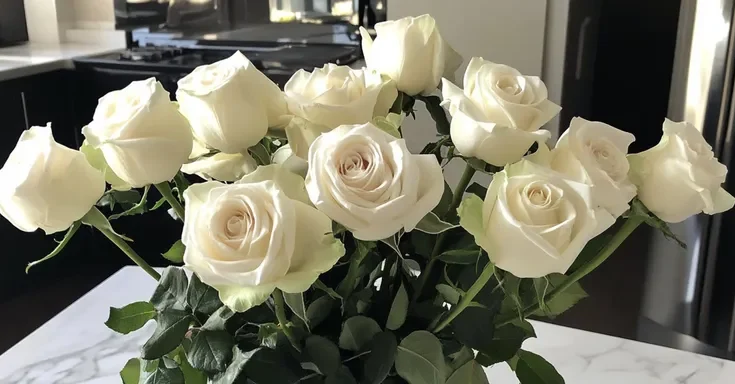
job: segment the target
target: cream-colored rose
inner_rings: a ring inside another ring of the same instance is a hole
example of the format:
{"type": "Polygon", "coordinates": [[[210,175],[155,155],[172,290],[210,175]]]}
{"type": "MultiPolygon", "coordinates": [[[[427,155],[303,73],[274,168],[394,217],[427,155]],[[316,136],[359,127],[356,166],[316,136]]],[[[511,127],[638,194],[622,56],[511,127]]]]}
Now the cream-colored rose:
{"type": "Polygon", "coordinates": [[[190,186],[185,193],[186,213],[182,241],[186,246],[184,261],[186,267],[196,273],[202,281],[218,290],[222,302],[235,311],[242,312],[265,301],[277,287],[287,293],[300,293],[308,290],[321,273],[328,271],[345,252],[342,243],[332,236],[332,221],[309,203],[302,178],[275,165],[259,168],[236,183],[227,185],[217,182],[207,182],[190,186]]]}
{"type": "Polygon", "coordinates": [[[121,90],[111,92],[101,98],[94,114],[93,121],[83,128],[82,132],[90,146],[101,151],[108,166],[121,180],[135,188],[171,180],[187,160],[192,148],[191,126],[179,111],[175,103],[171,102],[167,91],[153,78],[141,81],[136,81],[121,90]]]}
{"type": "Polygon", "coordinates": [[[676,123],[667,119],[664,123],[662,140],[656,146],[644,152],[628,156],[631,166],[631,178],[638,187],[638,197],[653,213],[666,222],[676,223],[702,212],[712,215],[731,209],[735,203],[735,198],[720,186],[726,181],[727,168],[715,158],[711,147],[694,126],[684,122],[676,123]]]}
{"type": "Polygon", "coordinates": [[[305,121],[300,126],[295,122],[287,126],[286,133],[292,145],[292,149],[299,157],[306,158],[308,151],[308,147],[316,136],[342,125],[359,124],[367,123],[377,116],[386,116],[397,97],[397,90],[393,81],[373,70],[365,69],[356,70],[349,67],[327,64],[323,67],[314,69],[311,73],[301,70],[294,74],[285,87],[289,110],[293,115],[305,121]]]}
{"type": "Polygon", "coordinates": [[[278,149],[273,153],[271,161],[275,164],[280,164],[284,168],[303,177],[306,176],[308,169],[308,164],[306,160],[295,155],[292,150],[289,144],[286,144],[278,149]]]}
{"type": "Polygon", "coordinates": [[[450,132],[453,144],[463,155],[477,158],[496,166],[504,166],[520,160],[530,147],[536,142],[542,143],[550,138],[550,132],[539,129],[560,112],[560,107],[547,99],[548,93],[546,86],[538,77],[522,75],[519,71],[509,66],[497,64],[476,57],[471,60],[464,77],[464,91],[447,79],[443,81],[443,105],[447,106],[452,117],[450,132]]]}
{"type": "Polygon", "coordinates": [[[306,181],[306,186],[310,199],[318,209],[353,232],[355,238],[368,241],[386,239],[401,230],[412,231],[423,217],[439,203],[444,190],[442,169],[433,155],[412,155],[406,147],[405,141],[396,138],[369,123],[364,125],[343,126],[322,135],[314,141],[309,151],[309,168],[306,181]]]}
{"type": "Polygon", "coordinates": [[[552,153],[551,168],[564,174],[573,180],[591,185],[593,203],[604,208],[616,218],[620,216],[629,209],[629,203],[636,195],[637,191],[635,186],[628,177],[630,167],[627,157],[628,147],[635,140],[635,136],[601,122],[594,122],[579,118],[574,118],[571,122],[569,129],[563,133],[552,153]]]}
{"type": "Polygon", "coordinates": [[[230,57],[215,63],[198,67],[191,73],[179,81],[176,95],[182,112],[191,123],[195,136],[208,147],[230,154],[243,153],[250,147],[258,143],[266,134],[269,127],[285,126],[287,110],[284,96],[277,86],[255,67],[243,54],[238,51],[230,57]]]}
{"type": "Polygon", "coordinates": [[[589,185],[565,179],[560,173],[523,159],[495,175],[488,189],[484,202],[474,194],[464,201],[458,210],[462,227],[474,236],[475,240],[488,254],[492,262],[498,267],[522,278],[537,278],[553,273],[565,273],[590,239],[614,223],[613,217],[603,209],[596,209],[591,201],[589,185]]]}
{"type": "Polygon", "coordinates": [[[368,67],[388,76],[395,81],[399,90],[409,95],[426,94],[430,93],[437,89],[442,77],[453,78],[456,71],[462,63],[462,59],[441,36],[434,20],[430,15],[424,15],[417,17],[408,17],[393,21],[387,21],[376,24],[375,29],[378,37],[373,41],[367,30],[361,27],[362,45],[365,58],[368,67]]]}
{"type": "Polygon", "coordinates": [[[0,172],[0,213],[21,231],[30,232],[40,229],[50,234],[65,230],[87,213],[101,197],[105,190],[105,181],[102,173],[90,165],[83,154],[55,142],[49,125],[45,127],[33,127],[23,132],[17,144],[0,172]]]}
{"type": "Polygon", "coordinates": [[[181,171],[187,174],[195,174],[207,180],[215,180],[229,182],[237,181],[247,174],[254,171],[258,165],[249,153],[228,154],[221,152],[210,156],[202,156],[182,166],[181,171]]]}

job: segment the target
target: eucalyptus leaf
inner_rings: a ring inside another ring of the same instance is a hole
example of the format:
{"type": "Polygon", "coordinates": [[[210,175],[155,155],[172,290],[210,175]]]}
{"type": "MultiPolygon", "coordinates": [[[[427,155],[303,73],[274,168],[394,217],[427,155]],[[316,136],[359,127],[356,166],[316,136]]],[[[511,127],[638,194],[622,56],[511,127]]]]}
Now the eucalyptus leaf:
{"type": "Polygon", "coordinates": [[[343,349],[357,352],[361,350],[373,337],[377,333],[381,332],[381,329],[377,322],[371,318],[363,316],[355,316],[345,320],[339,339],[339,347],[343,349]]]}
{"type": "Polygon", "coordinates": [[[409,300],[405,287],[401,284],[393,301],[391,307],[386,323],[386,328],[390,330],[398,330],[405,322],[408,310],[409,300]]]}
{"type": "Polygon", "coordinates": [[[180,264],[183,263],[183,259],[186,248],[180,239],[170,247],[168,251],[162,254],[164,258],[174,263],[180,264]]]}
{"type": "Polygon", "coordinates": [[[182,310],[186,307],[188,279],[183,269],[175,267],[167,267],[164,271],[160,280],[152,296],[150,301],[158,311],[170,309],[182,310]]]}
{"type": "Polygon", "coordinates": [[[325,376],[332,376],[341,366],[340,352],[336,345],[324,337],[316,335],[312,335],[306,339],[304,349],[305,357],[308,361],[313,363],[318,369],[319,373],[325,376]]]}
{"type": "Polygon", "coordinates": [[[472,359],[461,367],[451,375],[446,384],[489,384],[487,376],[482,367],[472,359]]]}
{"type": "Polygon", "coordinates": [[[442,253],[438,257],[438,259],[443,262],[448,264],[471,265],[476,264],[482,253],[480,247],[470,247],[472,248],[460,249],[454,249],[448,250],[442,253]]]}
{"type": "Polygon", "coordinates": [[[111,307],[109,313],[108,319],[104,324],[109,328],[121,334],[127,334],[139,329],[156,316],[156,311],[152,304],[145,302],[134,302],[122,308],[117,308],[111,307]]]}
{"type": "Polygon", "coordinates": [[[256,160],[257,164],[262,166],[271,164],[270,163],[271,156],[268,151],[262,142],[250,148],[249,147],[249,151],[253,158],[256,160]]]}
{"type": "Polygon", "coordinates": [[[174,309],[167,309],[158,313],[157,320],[157,327],[152,335],[141,348],[141,354],[143,359],[150,360],[159,358],[172,351],[178,347],[187,332],[192,319],[190,315],[187,311],[174,309]]]}
{"type": "Polygon", "coordinates": [[[515,370],[518,378],[521,384],[564,384],[564,380],[552,365],[539,355],[521,349],[518,354],[518,359],[515,370]]]}
{"type": "Polygon", "coordinates": [[[453,305],[457,305],[461,297],[461,292],[454,288],[448,285],[444,284],[438,284],[436,287],[437,291],[441,294],[445,301],[453,305]]]}
{"type": "Polygon", "coordinates": [[[139,384],[140,372],[141,368],[140,363],[140,359],[136,358],[133,358],[128,361],[120,372],[120,377],[123,384],[139,384]]]}
{"type": "Polygon", "coordinates": [[[325,295],[318,298],[311,303],[308,307],[306,313],[306,317],[308,321],[312,328],[318,327],[324,320],[328,318],[333,309],[336,301],[327,295],[325,295]]]}
{"type": "Polygon", "coordinates": [[[306,308],[304,300],[303,293],[284,293],[283,294],[285,302],[292,311],[298,317],[303,321],[306,326],[308,331],[310,327],[308,322],[308,318],[306,312],[306,308]]]}
{"type": "Polygon", "coordinates": [[[376,334],[371,341],[371,352],[365,361],[364,368],[364,375],[361,384],[381,384],[389,374],[393,366],[395,359],[398,345],[395,335],[388,331],[376,334]]]}
{"type": "Polygon", "coordinates": [[[232,348],[235,343],[231,335],[224,331],[217,331],[199,330],[193,338],[187,354],[188,360],[194,369],[212,373],[223,372],[231,362],[232,358],[232,348]]]}
{"type": "Polygon", "coordinates": [[[421,273],[421,268],[418,262],[414,260],[403,258],[401,264],[406,275],[410,277],[418,277],[421,273]]]}
{"type": "Polygon", "coordinates": [[[193,273],[187,289],[186,299],[188,307],[195,313],[200,313],[209,316],[219,309],[223,307],[223,305],[219,298],[217,290],[201,281],[196,274],[193,273]]]}
{"type": "Polygon", "coordinates": [[[395,362],[396,372],[410,384],[444,384],[446,367],[441,344],[438,338],[431,333],[426,331],[417,331],[412,333],[402,340],[398,347],[395,362]]]}
{"type": "Polygon", "coordinates": [[[449,367],[453,373],[455,371],[475,358],[474,352],[468,347],[462,346],[458,351],[454,353],[449,355],[449,367]]]}
{"type": "Polygon", "coordinates": [[[341,366],[335,373],[327,377],[324,384],[358,384],[356,380],[352,374],[346,366],[341,366]]]}
{"type": "Polygon", "coordinates": [[[249,380],[249,384],[294,384],[298,382],[300,378],[294,371],[294,364],[289,360],[289,356],[283,354],[278,351],[266,348],[261,348],[250,352],[245,355],[249,355],[243,369],[245,375],[249,380]]]}
{"type": "Polygon", "coordinates": [[[439,234],[455,228],[460,226],[457,224],[453,224],[446,222],[442,221],[437,215],[432,212],[430,212],[417,224],[416,229],[422,232],[430,234],[439,234]]]}
{"type": "Polygon", "coordinates": [[[400,236],[397,234],[393,236],[385,239],[380,240],[380,242],[385,244],[389,246],[399,257],[403,257],[403,256],[399,248],[399,242],[400,236]]]}

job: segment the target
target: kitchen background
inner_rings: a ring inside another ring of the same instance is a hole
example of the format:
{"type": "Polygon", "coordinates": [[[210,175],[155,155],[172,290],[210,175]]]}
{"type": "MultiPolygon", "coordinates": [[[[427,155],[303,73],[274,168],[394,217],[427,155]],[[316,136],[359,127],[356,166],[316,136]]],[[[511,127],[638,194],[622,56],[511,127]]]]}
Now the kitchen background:
{"type": "MultiPolygon", "coordinates": [[[[542,76],[548,87],[551,99],[565,107],[560,116],[547,127],[558,136],[574,115],[603,121],[635,134],[634,153],[657,143],[664,116],[699,125],[718,156],[731,168],[733,63],[732,0],[175,0],[0,0],[0,46],[0,85],[0,101],[3,112],[0,134],[0,161],[5,161],[23,128],[52,121],[57,140],[73,148],[80,144],[80,129],[90,120],[99,97],[134,80],[155,76],[172,92],[178,79],[195,67],[227,56],[239,49],[281,87],[294,71],[331,62],[362,66],[357,26],[430,12],[437,20],[445,39],[468,61],[473,55],[511,65],[527,74],[542,76]]],[[[730,358],[735,350],[735,282],[728,277],[735,269],[735,256],[726,234],[733,233],[735,213],[727,213],[715,220],[699,216],[674,228],[690,243],[687,251],[674,248],[649,230],[639,230],[614,257],[582,282],[591,297],[557,319],[558,324],[730,358]]],[[[128,260],[91,230],[77,236],[63,254],[25,274],[26,263],[44,256],[56,244],[41,233],[21,234],[5,220],[0,220],[0,243],[3,247],[0,275],[0,305],[3,309],[1,353],[125,264],[128,260]]],[[[117,230],[135,239],[135,248],[153,264],[164,264],[160,254],[178,235],[178,228],[164,212],[154,212],[146,222],[124,217],[115,222],[117,230]]],[[[433,135],[433,122],[424,111],[404,127],[411,132],[409,147],[418,151],[433,135]]],[[[451,184],[460,171],[450,165],[447,171],[451,184]]],[[[735,191],[731,178],[725,188],[735,191]]]]}

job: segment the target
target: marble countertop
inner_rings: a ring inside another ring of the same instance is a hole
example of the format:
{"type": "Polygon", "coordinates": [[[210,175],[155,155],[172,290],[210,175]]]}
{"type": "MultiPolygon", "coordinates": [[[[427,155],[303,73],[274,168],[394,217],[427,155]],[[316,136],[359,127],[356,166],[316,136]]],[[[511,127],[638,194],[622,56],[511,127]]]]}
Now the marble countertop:
{"type": "MultiPolygon", "coordinates": [[[[120,382],[118,373],[128,359],[138,355],[138,349],[152,331],[152,324],[137,332],[124,336],[108,330],[104,325],[110,306],[120,307],[135,301],[148,300],[156,283],[137,267],[125,267],[73,304],[0,357],[0,384],[103,384],[120,382]]],[[[732,384],[735,379],[735,362],[695,354],[539,322],[532,322],[539,338],[527,340],[523,347],[543,356],[556,366],[568,384],[732,384]]],[[[487,370],[492,383],[505,384],[518,383],[513,373],[502,363],[487,370]]]]}
{"type": "Polygon", "coordinates": [[[57,69],[73,67],[71,60],[75,58],[100,54],[124,48],[116,44],[91,44],[69,43],[49,44],[28,43],[20,45],[0,48],[0,81],[37,74],[57,69]]]}

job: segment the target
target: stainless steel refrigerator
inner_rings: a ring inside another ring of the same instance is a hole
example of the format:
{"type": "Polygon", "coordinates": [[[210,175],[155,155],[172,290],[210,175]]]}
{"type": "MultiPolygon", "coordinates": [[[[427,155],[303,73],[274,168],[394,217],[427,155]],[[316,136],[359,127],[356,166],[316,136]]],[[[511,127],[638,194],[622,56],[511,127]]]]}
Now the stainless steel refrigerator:
{"type": "MultiPolygon", "coordinates": [[[[649,262],[646,281],[639,338],[648,341],[728,357],[735,351],[735,211],[712,217],[701,214],[671,228],[689,245],[685,251],[656,233],[649,247],[649,262]]],[[[668,117],[678,121],[687,121],[699,128],[721,162],[728,166],[730,173],[724,187],[735,194],[735,160],[732,155],[735,144],[735,98],[733,94],[735,67],[735,19],[733,13],[735,0],[683,0],[681,6],[674,68],[672,78],[668,117]]]]}

